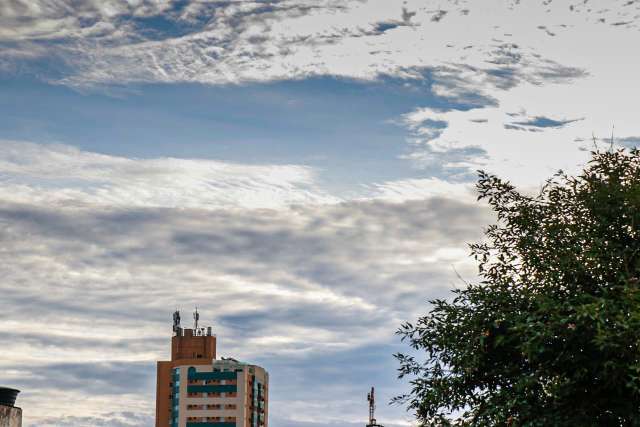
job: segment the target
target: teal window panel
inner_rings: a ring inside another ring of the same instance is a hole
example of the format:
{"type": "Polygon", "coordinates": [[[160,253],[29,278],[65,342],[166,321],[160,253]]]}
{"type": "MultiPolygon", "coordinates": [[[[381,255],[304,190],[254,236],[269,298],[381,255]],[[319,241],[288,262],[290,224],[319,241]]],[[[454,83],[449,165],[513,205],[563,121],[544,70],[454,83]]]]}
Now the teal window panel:
{"type": "Polygon", "coordinates": [[[193,372],[190,368],[188,375],[189,380],[237,380],[237,372],[196,372],[194,369],[193,372]]]}
{"type": "Polygon", "coordinates": [[[237,385],[187,385],[187,393],[224,393],[237,392],[237,385]]]}
{"type": "Polygon", "coordinates": [[[236,427],[236,423],[234,422],[187,422],[185,427],[236,427]]]}

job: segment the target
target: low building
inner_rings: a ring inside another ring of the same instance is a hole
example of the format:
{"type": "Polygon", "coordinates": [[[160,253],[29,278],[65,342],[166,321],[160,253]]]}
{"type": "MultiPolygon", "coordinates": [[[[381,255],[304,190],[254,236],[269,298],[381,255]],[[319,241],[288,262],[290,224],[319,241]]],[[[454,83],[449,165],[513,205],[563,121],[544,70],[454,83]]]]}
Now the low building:
{"type": "Polygon", "coordinates": [[[11,388],[0,387],[0,427],[22,427],[22,412],[21,408],[15,407],[15,401],[19,391],[11,388]]]}
{"type": "Polygon", "coordinates": [[[194,329],[182,329],[179,324],[179,313],[174,314],[174,335],[172,339],[171,361],[158,361],[157,370],[156,422],[156,427],[268,427],[268,373],[261,367],[229,358],[220,360],[216,360],[216,336],[211,333],[211,328],[197,328],[197,320],[194,329]]]}

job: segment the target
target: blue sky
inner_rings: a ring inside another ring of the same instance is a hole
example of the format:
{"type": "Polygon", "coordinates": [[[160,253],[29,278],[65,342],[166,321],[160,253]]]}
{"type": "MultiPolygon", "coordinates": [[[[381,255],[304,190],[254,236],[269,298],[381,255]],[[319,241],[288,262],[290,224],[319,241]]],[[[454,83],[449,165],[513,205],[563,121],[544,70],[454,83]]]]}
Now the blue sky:
{"type": "Polygon", "coordinates": [[[147,427],[153,425],[156,360],[167,358],[171,313],[177,305],[187,315],[196,305],[218,335],[220,354],[264,365],[271,373],[271,426],[276,427],[352,427],[367,421],[366,392],[374,384],[379,394],[378,420],[388,427],[412,426],[411,413],[385,403],[408,388],[396,379],[394,353],[406,349],[394,334],[399,325],[428,311],[428,299],[445,296],[464,279],[474,281],[476,270],[466,245],[482,238],[482,229],[494,219],[484,206],[476,203],[473,185],[477,168],[488,170],[514,182],[525,192],[535,191],[555,170],[578,171],[594,142],[634,148],[640,141],[637,117],[640,2],[624,0],[553,1],[387,0],[232,0],[218,1],[132,0],[86,1],[13,0],[0,3],[0,278],[0,337],[13,348],[0,356],[0,376],[5,384],[23,389],[20,399],[27,426],[110,426],[147,427]]]}
{"type": "Polygon", "coordinates": [[[468,108],[471,104],[436,98],[431,94],[428,79],[399,79],[382,76],[377,82],[331,77],[317,77],[300,80],[211,86],[198,83],[179,83],[171,85],[147,84],[131,87],[134,93],[115,97],[111,93],[95,92],[86,94],[64,86],[46,84],[37,80],[9,78],[2,81],[0,87],[4,95],[0,103],[0,139],[57,142],[75,146],[83,150],[120,156],[142,158],[167,157],[200,158],[257,164],[305,164],[323,171],[322,178],[338,191],[369,182],[424,176],[421,171],[410,169],[399,157],[406,149],[404,142],[408,132],[396,119],[416,106],[432,105],[446,110],[468,108]]]}

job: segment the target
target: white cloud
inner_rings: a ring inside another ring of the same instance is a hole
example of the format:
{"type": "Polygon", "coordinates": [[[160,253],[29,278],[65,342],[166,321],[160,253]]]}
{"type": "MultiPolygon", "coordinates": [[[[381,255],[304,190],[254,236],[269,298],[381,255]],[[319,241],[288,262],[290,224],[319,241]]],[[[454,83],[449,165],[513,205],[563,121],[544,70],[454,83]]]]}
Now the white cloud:
{"type": "Polygon", "coordinates": [[[587,158],[587,153],[581,151],[586,144],[575,141],[578,137],[589,140],[586,145],[591,148],[591,134],[599,138],[608,136],[613,132],[620,138],[640,134],[633,105],[640,95],[637,85],[631,84],[640,64],[622,52],[631,48],[634,38],[615,28],[602,28],[597,33],[583,32],[581,41],[564,45],[566,61],[589,70],[589,74],[568,84],[552,84],[542,85],[526,82],[507,90],[493,90],[495,104],[469,110],[442,111],[431,108],[419,108],[405,116],[407,129],[412,132],[412,155],[434,159],[433,151],[464,149],[470,146],[481,147],[486,153],[482,167],[522,185],[536,185],[560,168],[574,174],[587,158]],[[436,121],[447,124],[435,133],[432,125],[436,121]],[[609,40],[607,46],[600,44],[602,39],[609,40]],[[618,52],[611,56],[606,49],[618,52]],[[593,58],[588,63],[584,58],[593,58]]]}
{"type": "Polygon", "coordinates": [[[403,202],[409,200],[421,200],[439,197],[469,203],[473,203],[477,196],[475,188],[472,184],[456,184],[437,178],[417,178],[383,182],[366,186],[369,198],[375,199],[379,199],[390,202],[403,202]]]}
{"type": "Polygon", "coordinates": [[[82,2],[77,2],[66,0],[53,1],[45,0],[25,1],[18,0],[0,3],[0,41],[10,41],[41,40],[88,37],[111,38],[119,38],[125,34],[116,29],[117,25],[127,26],[116,20],[123,16],[144,17],[157,15],[167,11],[171,4],[172,0],[86,0],[82,2]]]}
{"type": "MultiPolygon", "coordinates": [[[[637,5],[626,7],[611,5],[599,15],[605,18],[604,24],[593,16],[572,12],[560,3],[549,5],[550,12],[540,16],[537,5],[530,2],[514,8],[514,12],[521,9],[520,20],[500,18],[501,29],[520,47],[516,53],[524,48],[581,70],[585,70],[585,74],[553,66],[553,71],[540,64],[515,70],[518,84],[508,85],[512,73],[498,74],[497,80],[486,79],[492,75],[468,71],[468,82],[455,80],[450,93],[439,93],[446,96],[459,96],[460,88],[482,94],[490,94],[493,102],[477,108],[447,111],[435,108],[418,108],[404,116],[406,126],[411,133],[409,159],[440,161],[442,152],[454,153],[475,146],[485,151],[485,157],[474,155],[469,165],[470,170],[481,167],[511,180],[520,185],[535,186],[560,168],[574,174],[587,159],[584,149],[592,149],[591,134],[601,139],[613,133],[621,138],[640,134],[635,116],[635,100],[640,97],[638,86],[632,83],[640,68],[640,63],[629,52],[633,51],[637,33],[636,26],[625,29],[607,23],[619,18],[617,12],[636,10],[637,5]],[[558,34],[552,37],[535,27],[534,23],[543,21],[558,34]],[[435,127],[434,122],[446,123],[441,127],[435,127]],[[529,16],[527,22],[522,21],[523,16],[529,16]],[[486,85],[493,88],[490,92],[485,89],[486,85]]],[[[415,162],[416,167],[423,168],[430,163],[415,162]]],[[[595,5],[590,6],[595,11],[600,9],[595,5]]]]}
{"type": "MultiPolygon", "coordinates": [[[[128,43],[100,49],[99,55],[84,55],[85,50],[94,48],[83,45],[69,58],[78,72],[63,81],[69,84],[81,86],[108,83],[161,81],[166,82],[187,81],[217,84],[305,77],[311,75],[326,74],[357,78],[371,79],[383,74],[413,76],[412,68],[437,68],[440,79],[447,80],[454,73],[459,82],[476,80],[471,89],[490,80],[481,70],[488,67],[486,61],[494,61],[495,69],[507,65],[528,74],[527,79],[546,80],[545,69],[553,64],[537,57],[534,50],[517,46],[509,51],[510,42],[496,42],[495,37],[502,36],[502,31],[491,27],[492,16],[482,16],[483,10],[473,16],[457,13],[461,7],[452,6],[454,10],[438,23],[433,20],[437,2],[401,2],[378,1],[344,3],[326,1],[315,5],[300,1],[277,2],[266,10],[253,3],[232,4],[215,11],[215,19],[198,32],[174,38],[128,43]],[[411,13],[411,25],[392,23],[411,13]],[[391,23],[391,30],[379,31],[380,23],[391,23]],[[463,63],[475,66],[462,71],[455,63],[463,63]],[[468,30],[463,34],[459,30],[462,26],[468,30]]],[[[436,84],[433,88],[437,94],[449,96],[460,94],[465,88],[436,84]]],[[[523,19],[522,15],[505,11],[505,18],[523,19]]]]}
{"type": "Polygon", "coordinates": [[[59,145],[42,145],[24,142],[0,141],[0,198],[9,202],[36,202],[42,205],[95,205],[135,207],[152,206],[156,207],[243,208],[279,208],[302,203],[334,203],[340,201],[318,189],[315,183],[315,173],[311,168],[294,165],[254,165],[226,163],[212,160],[167,158],[155,159],[131,159],[82,151],[69,146],[59,145]]]}
{"type": "MultiPolygon", "coordinates": [[[[483,3],[481,7],[465,1],[396,1],[380,0],[343,2],[335,1],[284,0],[271,2],[190,2],[184,8],[173,10],[169,1],[133,3],[122,1],[88,2],[75,15],[67,2],[19,2],[3,11],[4,32],[0,32],[0,38],[12,42],[42,38],[65,38],[69,42],[58,45],[59,52],[75,69],[63,82],[79,86],[133,82],[200,82],[213,84],[293,78],[322,74],[371,79],[383,74],[411,76],[414,68],[434,67],[444,80],[454,71],[459,83],[466,81],[475,85],[491,80],[486,74],[477,72],[490,67],[499,68],[512,67],[524,79],[540,82],[554,77],[555,64],[544,59],[549,49],[530,46],[530,37],[548,38],[538,27],[544,23],[550,28],[559,27],[557,39],[590,28],[600,28],[600,22],[594,18],[635,20],[634,12],[638,6],[621,7],[622,1],[616,0],[617,9],[607,2],[611,10],[599,14],[578,6],[572,13],[566,7],[531,3],[509,6],[498,0],[483,3]],[[154,16],[162,13],[177,26],[191,22],[190,32],[175,34],[158,29],[152,37],[140,27],[120,18],[124,16],[154,16]],[[626,10],[626,17],[612,12],[626,10]],[[456,64],[469,65],[464,72],[456,64]]],[[[436,83],[433,90],[440,95],[455,96],[463,89],[436,83]]],[[[615,29],[629,30],[630,24],[615,29]]]]}
{"type": "MultiPolygon", "coordinates": [[[[125,208],[142,207],[221,209],[289,209],[298,205],[315,205],[334,204],[349,200],[377,200],[395,202],[443,197],[471,203],[475,197],[474,185],[452,183],[439,178],[407,179],[365,184],[351,192],[350,198],[338,198],[317,184],[319,171],[300,165],[254,165],[222,162],[213,160],[168,158],[134,159],[83,151],[71,146],[58,144],[52,145],[0,140],[0,199],[8,203],[36,204],[44,206],[125,208]]],[[[443,148],[442,155],[448,155],[443,148]]]]}

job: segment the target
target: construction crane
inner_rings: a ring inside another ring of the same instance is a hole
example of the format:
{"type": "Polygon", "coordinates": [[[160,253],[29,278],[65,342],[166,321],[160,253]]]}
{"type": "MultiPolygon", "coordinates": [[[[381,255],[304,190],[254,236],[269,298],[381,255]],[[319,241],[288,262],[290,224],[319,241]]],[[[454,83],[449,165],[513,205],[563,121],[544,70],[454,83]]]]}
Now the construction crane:
{"type": "Polygon", "coordinates": [[[373,386],[368,394],[367,399],[369,403],[369,422],[366,427],[385,427],[377,423],[377,422],[375,418],[375,391],[373,386]]]}

